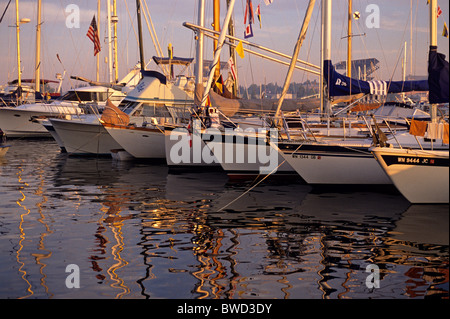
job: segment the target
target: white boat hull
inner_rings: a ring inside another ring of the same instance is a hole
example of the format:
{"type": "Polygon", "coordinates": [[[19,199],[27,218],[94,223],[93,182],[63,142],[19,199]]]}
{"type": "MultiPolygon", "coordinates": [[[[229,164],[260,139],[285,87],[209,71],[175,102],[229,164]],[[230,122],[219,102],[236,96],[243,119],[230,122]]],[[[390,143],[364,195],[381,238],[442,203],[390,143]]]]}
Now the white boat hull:
{"type": "Polygon", "coordinates": [[[406,149],[373,147],[371,150],[375,156],[379,164],[386,172],[401,194],[412,203],[449,203],[449,151],[427,151],[406,149]]]}
{"type": "Polygon", "coordinates": [[[136,158],[145,159],[165,159],[165,144],[164,131],[160,131],[159,129],[143,128],[139,128],[127,126],[104,124],[106,130],[119,146],[115,148],[121,148],[136,158]]]}
{"type": "Polygon", "coordinates": [[[22,105],[18,107],[6,107],[0,108],[0,126],[8,137],[51,137],[49,133],[39,122],[31,121],[32,118],[55,117],[78,114],[82,111],[79,108],[74,106],[69,106],[49,104],[30,104],[28,105],[22,105]]]}
{"type": "Polygon", "coordinates": [[[219,161],[214,156],[199,134],[196,138],[184,128],[180,128],[175,130],[165,132],[165,155],[168,167],[170,168],[186,169],[207,168],[221,168],[219,161]]]}
{"type": "Polygon", "coordinates": [[[297,175],[297,173],[278,151],[266,143],[265,133],[260,137],[242,135],[242,138],[237,137],[238,133],[231,134],[236,137],[235,140],[223,134],[221,139],[215,139],[207,144],[217,159],[225,172],[231,177],[235,177],[261,175],[297,175]],[[239,138],[242,141],[238,142],[239,138]],[[259,138],[259,145],[257,142],[259,138]]]}
{"type": "Polygon", "coordinates": [[[33,117],[43,117],[54,116],[54,113],[22,110],[17,109],[13,108],[0,108],[0,126],[7,136],[16,138],[21,137],[50,137],[49,133],[41,124],[33,122],[32,123],[30,119],[33,117]]]}
{"type": "Polygon", "coordinates": [[[375,185],[392,184],[390,180],[384,171],[378,164],[372,155],[368,150],[369,146],[362,146],[358,147],[348,145],[344,146],[340,146],[336,144],[320,143],[315,143],[303,144],[300,148],[298,144],[286,144],[279,145],[284,158],[306,182],[310,184],[349,185],[375,185]]]}
{"type": "Polygon", "coordinates": [[[65,149],[69,154],[78,155],[106,155],[111,156],[110,151],[113,149],[117,149],[122,148],[109,134],[105,129],[98,121],[90,123],[80,121],[70,120],[50,119],[50,121],[60,139],[61,139],[65,149]]]}

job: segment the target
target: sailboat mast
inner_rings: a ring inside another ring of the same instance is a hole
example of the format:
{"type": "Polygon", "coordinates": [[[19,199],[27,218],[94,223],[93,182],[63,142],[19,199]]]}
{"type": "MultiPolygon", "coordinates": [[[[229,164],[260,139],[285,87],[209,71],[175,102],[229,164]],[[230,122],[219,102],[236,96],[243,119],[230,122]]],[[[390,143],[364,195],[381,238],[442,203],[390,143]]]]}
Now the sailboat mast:
{"type": "Polygon", "coordinates": [[[114,82],[117,83],[119,78],[118,69],[118,49],[117,28],[118,19],[117,12],[117,0],[113,0],[113,18],[112,16],[113,22],[113,27],[114,35],[113,33],[114,45],[114,72],[115,70],[114,77],[114,82]]]}
{"type": "MultiPolygon", "coordinates": [[[[429,8],[430,30],[430,50],[437,50],[437,0],[430,0],[429,8]]],[[[432,104],[431,106],[431,110],[430,114],[432,123],[433,122],[437,122],[437,108],[436,104],[432,104]]]]}
{"type": "Polygon", "coordinates": [[[305,16],[298,38],[297,42],[295,46],[288,72],[286,76],[285,83],[280,97],[275,115],[275,117],[279,117],[281,112],[281,107],[285,96],[289,88],[292,76],[302,43],[306,36],[306,34],[312,14],[315,2],[315,0],[310,0],[306,11],[305,16]]]}
{"type": "MultiPolygon", "coordinates": [[[[228,34],[233,37],[235,36],[234,24],[233,17],[231,17],[230,23],[228,27],[228,34]]],[[[236,63],[236,50],[233,48],[235,47],[230,46],[230,57],[233,62],[234,65],[238,65],[236,63]]],[[[234,81],[233,86],[233,95],[236,96],[238,95],[238,89],[239,85],[237,77],[234,81]]],[[[230,0],[227,0],[227,10],[230,4],[230,0]]],[[[234,40],[229,39],[230,43],[234,44],[234,40]]]]}
{"type": "MultiPolygon", "coordinates": [[[[101,0],[98,0],[97,7],[97,28],[98,34],[101,34],[100,29],[100,22],[101,4],[101,0]]],[[[96,59],[97,57],[96,66],[96,81],[99,82],[100,80],[100,54],[97,54],[96,59]]]]}
{"type": "Polygon", "coordinates": [[[15,1],[16,5],[16,37],[17,45],[16,43],[17,51],[17,65],[18,71],[17,69],[18,75],[18,88],[22,87],[21,86],[21,68],[20,45],[20,28],[19,9],[19,1],[17,0],[15,1]]]}
{"type": "Polygon", "coordinates": [[[142,26],[141,7],[141,2],[140,0],[136,0],[137,19],[138,23],[138,29],[139,43],[140,61],[141,67],[141,71],[144,71],[145,69],[145,64],[143,47],[143,43],[142,26]]]}
{"type": "MultiPolygon", "coordinates": [[[[322,15],[323,23],[322,38],[322,54],[323,58],[322,65],[322,70],[324,65],[324,61],[331,60],[331,32],[332,10],[332,0],[322,0],[322,11],[323,9],[322,15]]],[[[322,92],[323,106],[325,112],[329,115],[331,114],[331,105],[329,99],[328,93],[324,94],[325,92],[329,92],[329,83],[324,83],[327,89],[322,92]]],[[[324,81],[323,77],[320,81],[324,81]]],[[[322,72],[323,75],[323,69],[322,72]]]]}
{"type": "MultiPolygon", "coordinates": [[[[213,29],[218,32],[220,32],[220,0],[214,0],[213,5],[213,29]]],[[[220,75],[220,56],[218,62],[219,68],[215,69],[214,79],[218,79],[220,75]]],[[[214,46],[214,52],[217,50],[218,46],[218,40],[213,40],[214,46]]]]}
{"type": "Polygon", "coordinates": [[[350,79],[351,81],[352,73],[352,67],[351,63],[352,59],[352,0],[348,0],[348,27],[347,48],[347,75],[350,79]]]}
{"type": "Polygon", "coordinates": [[[36,36],[36,46],[35,67],[35,92],[40,92],[40,68],[41,60],[40,55],[41,51],[40,47],[41,37],[41,0],[38,0],[37,15],[36,36]]]}
{"type": "Polygon", "coordinates": [[[108,38],[108,56],[109,76],[109,82],[113,82],[113,64],[112,45],[111,22],[111,0],[107,0],[107,18],[108,38]]]}
{"type": "Polygon", "coordinates": [[[228,28],[232,13],[234,9],[235,0],[231,0],[228,9],[227,14],[223,23],[222,30],[219,36],[217,48],[215,52],[214,59],[212,63],[207,84],[203,95],[202,102],[202,106],[205,106],[206,104],[207,97],[211,88],[214,76],[215,70],[218,64],[221,51],[223,44],[225,40],[226,34],[228,28]]]}
{"type": "MultiPolygon", "coordinates": [[[[199,29],[198,32],[197,37],[196,60],[196,73],[195,71],[196,79],[196,84],[201,85],[203,85],[203,50],[204,36],[203,31],[199,29]]],[[[198,22],[199,26],[204,27],[205,19],[205,11],[204,13],[205,0],[199,0],[198,3],[199,3],[198,14],[198,22]]]]}

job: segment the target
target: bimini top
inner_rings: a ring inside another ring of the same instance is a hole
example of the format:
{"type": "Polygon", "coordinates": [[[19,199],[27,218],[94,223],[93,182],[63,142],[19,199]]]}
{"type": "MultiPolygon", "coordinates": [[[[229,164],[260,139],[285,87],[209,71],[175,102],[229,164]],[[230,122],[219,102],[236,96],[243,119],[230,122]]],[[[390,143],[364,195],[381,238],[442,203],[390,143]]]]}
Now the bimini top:
{"type": "Polygon", "coordinates": [[[175,57],[171,58],[165,57],[159,57],[153,56],[153,59],[157,65],[169,65],[167,64],[175,65],[182,65],[186,66],[190,65],[193,61],[195,59],[191,58],[185,58],[175,57]]]}

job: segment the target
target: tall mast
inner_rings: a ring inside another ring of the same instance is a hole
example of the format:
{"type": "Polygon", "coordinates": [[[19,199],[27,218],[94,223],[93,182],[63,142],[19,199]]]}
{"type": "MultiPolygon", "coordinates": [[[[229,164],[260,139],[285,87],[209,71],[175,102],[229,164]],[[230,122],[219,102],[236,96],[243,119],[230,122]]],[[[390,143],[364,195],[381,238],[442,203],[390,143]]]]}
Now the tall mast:
{"type": "MultiPolygon", "coordinates": [[[[322,16],[323,20],[322,43],[322,56],[323,54],[322,69],[325,60],[331,60],[331,31],[332,9],[332,0],[322,0],[322,11],[323,9],[322,16]]],[[[329,115],[331,114],[331,105],[329,99],[328,93],[322,95],[323,101],[323,107],[325,112],[329,115]]],[[[329,87],[328,83],[324,83],[327,88],[326,92],[329,92],[329,87]]],[[[324,81],[323,77],[320,81],[324,81]]]]}
{"type": "MultiPolygon", "coordinates": [[[[218,32],[220,32],[220,0],[214,0],[213,5],[213,29],[218,32]]],[[[214,78],[217,79],[220,75],[220,56],[218,62],[219,67],[215,69],[214,78]]],[[[214,46],[214,52],[217,50],[218,46],[218,40],[213,40],[214,46]]]]}
{"type": "Polygon", "coordinates": [[[352,62],[351,64],[352,58],[352,0],[348,0],[348,28],[347,49],[347,75],[350,79],[351,82],[352,72],[352,62]]]}
{"type": "MultiPolygon", "coordinates": [[[[228,32],[230,36],[235,36],[235,29],[233,19],[232,17],[229,24],[228,32]]],[[[235,50],[231,45],[229,49],[230,51],[230,56],[232,60],[234,65],[236,66],[236,52],[235,50]]],[[[234,82],[233,89],[233,95],[236,96],[238,95],[238,79],[236,78],[234,82]]],[[[230,0],[227,0],[227,9],[229,6],[230,0]]],[[[233,39],[229,41],[232,43],[234,43],[233,39]]]]}
{"type": "Polygon", "coordinates": [[[117,83],[118,81],[119,76],[118,71],[118,49],[117,28],[118,19],[117,12],[117,0],[113,0],[113,17],[112,17],[114,36],[113,34],[114,44],[114,72],[115,70],[114,77],[114,82],[117,83]]]}
{"type": "Polygon", "coordinates": [[[141,71],[144,71],[145,69],[145,64],[143,46],[142,26],[141,7],[141,2],[140,0],[136,0],[137,19],[138,23],[139,46],[140,57],[141,71]]]}
{"type": "MultiPolygon", "coordinates": [[[[98,0],[97,7],[97,28],[98,34],[101,34],[100,29],[100,22],[101,4],[101,0],[98,0]]],[[[100,54],[97,54],[96,71],[96,81],[99,82],[100,80],[100,54]]]]}
{"type": "Polygon", "coordinates": [[[109,82],[113,82],[113,64],[112,45],[111,22],[111,0],[107,0],[107,18],[108,38],[108,57],[109,77],[109,82]]]}
{"type": "MultiPolygon", "coordinates": [[[[197,37],[196,60],[196,84],[203,85],[203,50],[204,36],[203,31],[199,29],[198,32],[197,37]]],[[[204,27],[205,19],[205,11],[204,13],[205,0],[199,0],[198,2],[199,6],[198,11],[198,22],[199,26],[204,27]]]]}
{"type": "MultiPolygon", "coordinates": [[[[202,101],[204,91],[203,82],[203,78],[204,58],[203,54],[204,42],[204,32],[200,28],[197,32],[196,41],[197,46],[196,47],[196,53],[195,76],[195,88],[194,101],[195,105],[200,106],[202,101]]],[[[205,18],[205,0],[198,0],[198,25],[204,28],[205,18]]]]}
{"type": "MultiPolygon", "coordinates": [[[[430,0],[429,8],[430,30],[430,50],[437,50],[437,0],[430,0]]],[[[437,108],[436,104],[432,104],[431,107],[431,114],[430,114],[432,123],[437,121],[437,108]]]]}
{"type": "Polygon", "coordinates": [[[285,81],[282,93],[280,98],[278,102],[277,111],[276,109],[275,117],[279,116],[281,111],[281,107],[285,96],[289,88],[292,76],[302,43],[306,36],[306,34],[312,14],[315,2],[315,0],[310,0],[306,11],[305,16],[294,50],[291,60],[291,62],[285,81]]]}
{"type": "Polygon", "coordinates": [[[232,12],[234,8],[235,0],[231,0],[228,9],[227,14],[223,23],[222,30],[219,36],[217,48],[214,55],[214,59],[212,63],[207,84],[203,95],[202,102],[202,106],[205,106],[208,94],[211,87],[214,76],[215,70],[218,64],[221,51],[224,42],[231,17],[232,12]]]}
{"type": "Polygon", "coordinates": [[[36,45],[35,66],[35,92],[40,92],[40,68],[41,60],[40,55],[41,51],[40,47],[41,37],[41,0],[38,0],[37,16],[36,35],[36,45]]]}
{"type": "Polygon", "coordinates": [[[17,0],[15,1],[16,5],[16,37],[17,45],[16,43],[17,51],[17,65],[18,71],[17,69],[18,75],[18,88],[22,87],[21,86],[21,63],[20,58],[21,60],[20,53],[20,28],[19,9],[19,1],[17,0]]]}

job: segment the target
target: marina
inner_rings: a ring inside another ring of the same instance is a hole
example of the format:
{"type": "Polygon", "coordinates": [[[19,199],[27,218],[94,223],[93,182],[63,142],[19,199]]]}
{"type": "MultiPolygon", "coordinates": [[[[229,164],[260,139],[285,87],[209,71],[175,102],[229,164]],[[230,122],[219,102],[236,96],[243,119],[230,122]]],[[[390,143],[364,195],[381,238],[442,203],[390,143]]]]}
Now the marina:
{"type": "MultiPolygon", "coordinates": [[[[41,33],[57,35],[44,22],[64,24],[49,18],[48,11],[59,12],[50,1],[38,0],[32,4],[8,0],[0,19],[3,34],[4,18],[13,22],[14,45],[7,50],[17,64],[1,72],[0,95],[0,299],[79,299],[242,300],[242,303],[222,304],[222,313],[271,314],[282,309],[269,300],[325,299],[449,299],[449,108],[448,5],[434,0],[422,3],[391,4],[388,21],[385,0],[367,6],[361,20],[362,4],[356,1],[309,0],[299,4],[293,0],[297,11],[273,0],[200,0],[171,7],[156,1],[149,6],[146,0],[126,1],[109,0],[65,5],[65,27],[59,33],[72,40],[55,53],[46,39],[41,50],[41,33]],[[33,78],[23,78],[30,68],[29,51],[22,49],[25,24],[36,21],[35,35],[24,34],[35,43],[33,78]],[[409,6],[408,20],[399,43],[400,28],[394,14],[409,6]],[[68,55],[67,49],[74,44],[80,20],[85,25],[84,37],[68,55]],[[56,81],[40,79],[56,66],[56,81]],[[284,32],[276,14],[289,14],[284,32]],[[28,14],[32,11],[36,20],[23,17],[18,4],[28,14]]],[[[184,302],[175,306],[177,314],[217,315],[219,308],[184,302]]]]}
{"type": "Polygon", "coordinates": [[[56,143],[51,139],[31,141],[15,140],[6,157],[0,160],[1,227],[0,298],[109,298],[254,299],[385,298],[415,299],[448,297],[448,205],[412,205],[394,189],[363,190],[347,189],[330,190],[311,187],[302,181],[280,182],[274,181],[260,185],[223,210],[219,211],[251,187],[252,183],[231,183],[224,172],[169,173],[166,165],[143,162],[118,162],[108,158],[72,157],[61,153],[56,143]],[[380,289],[369,289],[366,285],[366,268],[370,263],[380,266],[380,289]],[[66,266],[76,264],[80,270],[80,288],[68,289],[65,284],[68,274],[66,266]],[[26,149],[36,149],[31,155],[26,149]]]}

